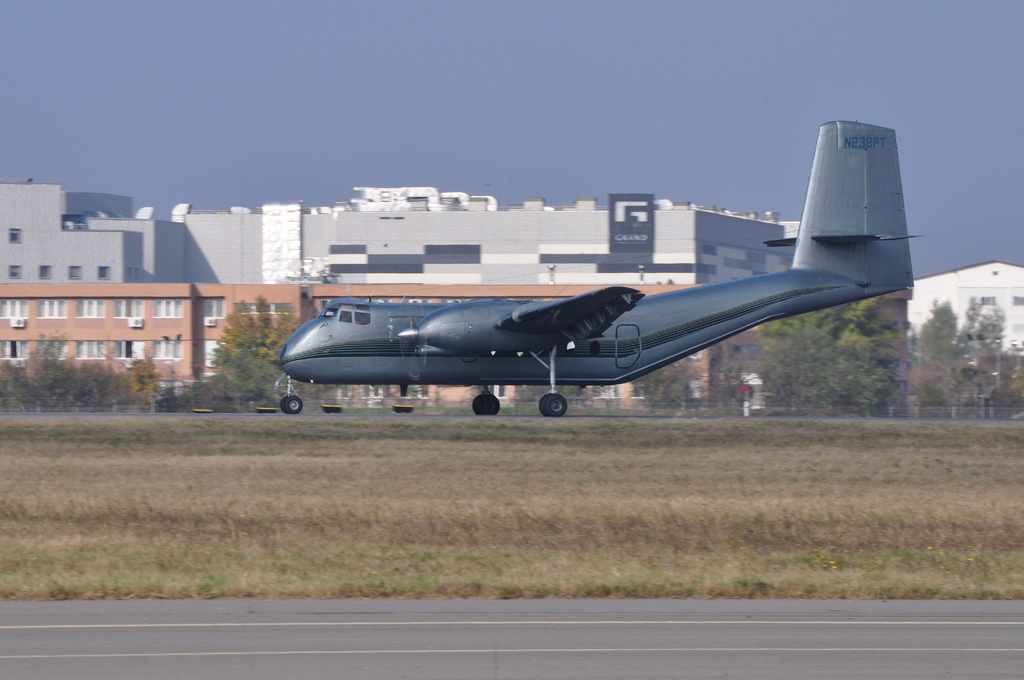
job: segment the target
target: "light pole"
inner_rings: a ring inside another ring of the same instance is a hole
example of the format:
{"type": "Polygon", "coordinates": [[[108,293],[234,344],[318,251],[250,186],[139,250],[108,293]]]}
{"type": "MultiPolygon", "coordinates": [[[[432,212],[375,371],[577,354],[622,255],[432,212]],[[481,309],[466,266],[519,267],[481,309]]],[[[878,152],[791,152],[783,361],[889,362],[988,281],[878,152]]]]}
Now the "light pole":
{"type": "Polygon", "coordinates": [[[999,335],[995,336],[996,346],[996,369],[995,373],[996,379],[996,391],[999,392],[1001,381],[1001,365],[1002,343],[1003,337],[999,335]]]}

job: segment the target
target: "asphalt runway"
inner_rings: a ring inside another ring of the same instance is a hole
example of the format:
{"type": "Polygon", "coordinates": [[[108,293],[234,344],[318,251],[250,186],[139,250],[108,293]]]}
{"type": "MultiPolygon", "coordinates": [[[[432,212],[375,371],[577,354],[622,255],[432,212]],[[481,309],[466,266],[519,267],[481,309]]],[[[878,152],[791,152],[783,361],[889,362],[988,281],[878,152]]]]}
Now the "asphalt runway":
{"type": "Polygon", "coordinates": [[[0,678],[7,680],[54,678],[97,679],[232,678],[421,678],[441,680],[507,678],[583,679],[808,678],[1021,678],[1024,674],[1024,601],[687,600],[280,600],[188,601],[0,602],[0,678]]]}
{"type": "MultiPolygon", "coordinates": [[[[153,418],[228,419],[269,418],[312,419],[382,418],[393,419],[399,418],[432,419],[475,419],[479,418],[527,420],[558,420],[539,415],[501,414],[494,416],[475,416],[468,405],[463,413],[424,413],[398,414],[382,408],[378,413],[358,413],[324,414],[311,409],[299,414],[291,415],[280,413],[208,413],[204,414],[182,413],[123,413],[101,412],[0,412],[0,420],[9,420],[119,418],[153,418]]],[[[959,419],[937,418],[866,418],[843,416],[831,417],[795,416],[748,417],[752,421],[817,421],[930,423],[1011,424],[1024,425],[1024,419],[994,418],[963,418],[959,419]]],[[[573,411],[571,405],[564,418],[613,419],[702,420],[739,420],[743,417],[637,414],[604,414],[597,412],[573,411]]]]}

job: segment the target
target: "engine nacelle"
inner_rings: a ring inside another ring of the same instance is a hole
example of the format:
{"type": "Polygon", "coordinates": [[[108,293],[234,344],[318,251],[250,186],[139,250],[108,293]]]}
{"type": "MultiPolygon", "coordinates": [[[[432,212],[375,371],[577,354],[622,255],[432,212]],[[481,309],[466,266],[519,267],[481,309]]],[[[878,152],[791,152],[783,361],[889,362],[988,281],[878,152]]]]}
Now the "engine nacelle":
{"type": "Polygon", "coordinates": [[[558,334],[537,334],[516,332],[495,328],[495,322],[510,314],[523,304],[515,301],[495,299],[482,299],[460,304],[454,304],[431,313],[420,320],[416,327],[402,331],[398,336],[416,344],[418,351],[427,356],[484,356],[499,352],[538,352],[566,339],[558,334]]]}

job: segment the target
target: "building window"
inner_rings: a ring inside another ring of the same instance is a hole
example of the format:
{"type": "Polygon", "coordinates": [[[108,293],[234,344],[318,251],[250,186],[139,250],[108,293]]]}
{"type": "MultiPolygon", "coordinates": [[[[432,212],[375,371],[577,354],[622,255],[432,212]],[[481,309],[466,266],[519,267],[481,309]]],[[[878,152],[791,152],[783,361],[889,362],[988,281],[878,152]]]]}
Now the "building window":
{"type": "Polygon", "coordinates": [[[76,318],[105,318],[105,300],[86,299],[88,300],[75,300],[75,314],[76,318]]]}
{"type": "Polygon", "coordinates": [[[993,296],[984,296],[980,298],[980,304],[983,306],[996,306],[996,298],[993,296]]]}
{"type": "Polygon", "coordinates": [[[4,299],[0,299],[0,318],[28,318],[28,300],[4,299]]]}
{"type": "Polygon", "coordinates": [[[40,265],[39,268],[39,279],[50,279],[52,275],[52,267],[47,265],[40,265]]]}
{"type": "Polygon", "coordinates": [[[215,364],[215,352],[218,342],[215,340],[204,340],[204,349],[205,365],[212,368],[215,364]]]}
{"type": "Polygon", "coordinates": [[[9,265],[9,278],[14,279],[20,279],[22,274],[22,267],[19,265],[9,265]]]}
{"type": "Polygon", "coordinates": [[[110,280],[110,266],[98,266],[98,280],[110,280]]]}
{"type": "Polygon", "coordinates": [[[594,386],[594,398],[599,399],[620,399],[622,395],[622,390],[621,385],[606,385],[602,386],[594,386]]]}
{"type": "Polygon", "coordinates": [[[1013,305],[1016,306],[1024,306],[1024,297],[1013,296],[1013,305]]]}
{"type": "MultiPolygon", "coordinates": [[[[272,314],[276,314],[284,312],[291,312],[292,308],[291,303],[268,303],[269,312],[272,314]]],[[[235,311],[246,314],[257,314],[257,305],[254,303],[235,303],[235,311]]]]}
{"type": "Polygon", "coordinates": [[[105,341],[76,341],[76,359],[82,360],[105,359],[106,355],[105,341]]]}
{"type": "Polygon", "coordinates": [[[225,318],[226,305],[224,299],[206,299],[204,302],[204,317],[211,318],[225,318]]]}
{"type": "Polygon", "coordinates": [[[362,385],[362,394],[364,399],[375,400],[383,399],[384,395],[384,387],[380,385],[362,385]]]}
{"type": "Polygon", "coordinates": [[[115,300],[114,305],[114,318],[140,318],[145,316],[143,300],[123,300],[115,300]]]}
{"type": "Polygon", "coordinates": [[[68,272],[69,279],[77,280],[82,278],[82,266],[69,266],[69,274],[68,272]]]}
{"type": "Polygon", "coordinates": [[[154,347],[153,358],[159,360],[170,360],[182,358],[182,342],[175,340],[162,340],[160,341],[154,341],[154,347]]]}
{"type": "Polygon", "coordinates": [[[60,340],[40,340],[37,344],[37,358],[44,360],[54,360],[52,359],[62,360],[66,359],[67,351],[67,345],[66,341],[60,340]]]}
{"type": "Polygon", "coordinates": [[[9,243],[14,244],[20,244],[22,241],[22,229],[12,228],[9,231],[9,243]]]}
{"type": "Polygon", "coordinates": [[[66,300],[51,300],[41,299],[37,301],[37,318],[44,319],[61,319],[66,318],[66,300]]]}
{"type": "Polygon", "coordinates": [[[135,360],[145,358],[143,341],[135,341],[128,340],[124,341],[115,341],[115,353],[114,355],[116,359],[135,360]]]}
{"type": "Polygon", "coordinates": [[[183,307],[182,300],[155,300],[153,318],[182,318],[182,313],[183,307]]]}
{"type": "Polygon", "coordinates": [[[5,340],[0,343],[0,359],[10,359],[14,360],[21,359],[26,359],[28,355],[28,341],[16,340],[5,340]]]}

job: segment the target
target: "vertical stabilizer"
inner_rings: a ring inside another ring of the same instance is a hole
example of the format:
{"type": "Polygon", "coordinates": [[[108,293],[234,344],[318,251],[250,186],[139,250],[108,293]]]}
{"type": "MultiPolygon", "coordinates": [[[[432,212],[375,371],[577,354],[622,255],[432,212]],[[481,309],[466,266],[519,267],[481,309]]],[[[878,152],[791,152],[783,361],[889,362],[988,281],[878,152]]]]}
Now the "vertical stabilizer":
{"type": "Polygon", "coordinates": [[[794,259],[794,268],[849,276],[858,285],[864,287],[866,296],[912,287],[913,283],[895,130],[856,122],[838,121],[824,124],[820,129],[794,259]]]}

